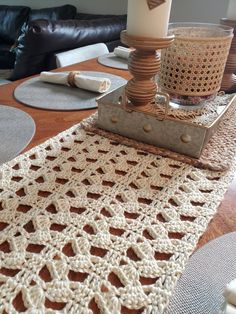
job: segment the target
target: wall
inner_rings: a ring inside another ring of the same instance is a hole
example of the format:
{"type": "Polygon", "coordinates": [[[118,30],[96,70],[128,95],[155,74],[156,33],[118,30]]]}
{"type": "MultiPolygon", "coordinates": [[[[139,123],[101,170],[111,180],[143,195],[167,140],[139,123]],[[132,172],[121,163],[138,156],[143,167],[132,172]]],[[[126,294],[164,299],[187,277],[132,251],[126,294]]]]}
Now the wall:
{"type": "MultiPolygon", "coordinates": [[[[220,18],[226,16],[226,13],[228,4],[228,0],[171,0],[173,1],[171,17],[171,21],[189,21],[218,23],[220,18]]],[[[33,8],[39,8],[53,6],[57,6],[62,5],[68,3],[72,4],[76,6],[80,12],[90,13],[113,14],[122,14],[126,12],[127,6],[127,0],[39,0],[0,0],[0,4],[16,5],[27,5],[33,8]]]]}
{"type": "Polygon", "coordinates": [[[228,0],[172,0],[173,5],[172,3],[171,21],[178,22],[184,21],[189,22],[201,22],[218,23],[221,18],[226,17],[227,8],[228,4],[228,0]]]}

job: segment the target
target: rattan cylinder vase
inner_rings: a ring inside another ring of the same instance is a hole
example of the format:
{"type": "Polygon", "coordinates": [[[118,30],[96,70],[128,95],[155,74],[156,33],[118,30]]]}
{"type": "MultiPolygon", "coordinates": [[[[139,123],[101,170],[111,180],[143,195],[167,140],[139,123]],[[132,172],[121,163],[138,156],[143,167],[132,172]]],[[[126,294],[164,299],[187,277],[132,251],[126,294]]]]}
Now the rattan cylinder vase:
{"type": "Polygon", "coordinates": [[[173,102],[182,105],[198,105],[203,102],[214,97],[220,89],[222,79],[233,35],[233,29],[229,27],[221,25],[209,24],[173,23],[175,24],[170,24],[169,35],[175,35],[175,39],[173,44],[162,52],[160,78],[160,85],[163,92],[168,92],[173,102]]]}

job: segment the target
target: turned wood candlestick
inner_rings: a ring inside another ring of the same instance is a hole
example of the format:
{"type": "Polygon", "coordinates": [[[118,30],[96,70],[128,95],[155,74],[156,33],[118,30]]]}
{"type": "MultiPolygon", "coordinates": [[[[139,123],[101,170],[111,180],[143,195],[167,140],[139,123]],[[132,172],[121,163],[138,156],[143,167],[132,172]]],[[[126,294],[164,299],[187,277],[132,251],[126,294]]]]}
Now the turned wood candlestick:
{"type": "Polygon", "coordinates": [[[140,108],[146,106],[152,102],[155,98],[157,91],[157,84],[154,79],[156,75],[159,71],[161,66],[160,53],[156,51],[158,50],[169,47],[174,40],[174,36],[170,36],[163,38],[147,38],[135,36],[128,35],[126,31],[121,31],[121,41],[125,44],[135,49],[130,55],[128,62],[128,66],[129,70],[133,77],[127,84],[125,90],[126,96],[133,106],[140,108]]]}
{"type": "MultiPolygon", "coordinates": [[[[235,36],[232,40],[231,46],[226,64],[226,65],[221,85],[221,90],[222,90],[228,93],[236,92],[236,38],[235,36]]],[[[221,20],[221,24],[224,25],[229,26],[233,28],[235,34],[236,26],[236,20],[231,20],[226,18],[222,18],[221,20]]]]}

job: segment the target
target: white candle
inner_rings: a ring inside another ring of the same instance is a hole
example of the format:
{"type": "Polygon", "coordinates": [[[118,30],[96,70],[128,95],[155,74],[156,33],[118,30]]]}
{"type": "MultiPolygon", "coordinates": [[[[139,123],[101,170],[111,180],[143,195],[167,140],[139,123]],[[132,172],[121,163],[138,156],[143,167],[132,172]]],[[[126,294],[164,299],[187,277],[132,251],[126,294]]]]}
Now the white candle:
{"type": "Polygon", "coordinates": [[[227,13],[227,18],[231,20],[236,20],[236,0],[229,0],[229,3],[227,13]]]}
{"type": "Polygon", "coordinates": [[[154,38],[158,38],[165,37],[167,34],[171,5],[172,0],[167,0],[162,4],[151,10],[149,8],[146,0],[128,0],[128,8],[127,29],[127,33],[130,35],[145,37],[154,38]]]}

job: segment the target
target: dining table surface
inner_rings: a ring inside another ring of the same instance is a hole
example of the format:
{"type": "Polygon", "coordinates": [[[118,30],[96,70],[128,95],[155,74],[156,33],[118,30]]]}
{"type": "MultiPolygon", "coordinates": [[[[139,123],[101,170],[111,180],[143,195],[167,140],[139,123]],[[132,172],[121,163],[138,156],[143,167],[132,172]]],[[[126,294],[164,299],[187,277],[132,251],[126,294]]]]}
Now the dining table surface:
{"type": "MultiPolygon", "coordinates": [[[[18,108],[29,114],[34,119],[36,126],[36,131],[32,140],[25,149],[24,152],[43,142],[52,137],[78,123],[82,120],[88,117],[96,111],[96,109],[75,111],[54,111],[34,108],[20,103],[15,99],[13,94],[16,87],[28,78],[16,81],[0,86],[0,104],[18,108]]],[[[236,231],[236,176],[231,183],[219,207],[217,212],[209,224],[206,231],[199,240],[198,248],[215,238],[230,232],[236,231]]],[[[59,68],[53,71],[96,71],[109,73],[120,76],[126,79],[131,79],[131,74],[127,71],[106,67],[98,63],[96,58],[76,64],[74,64],[64,68],[59,68]]],[[[138,313],[132,310],[126,313],[138,313]]]]}

